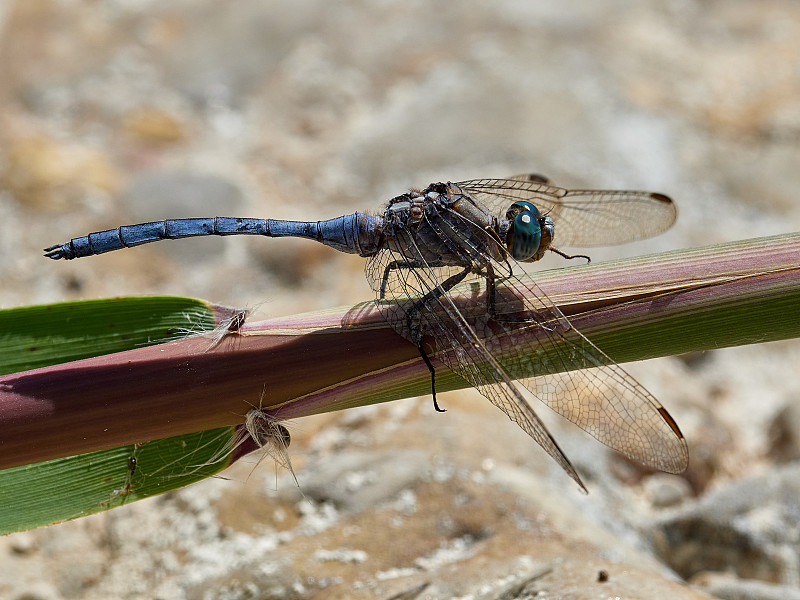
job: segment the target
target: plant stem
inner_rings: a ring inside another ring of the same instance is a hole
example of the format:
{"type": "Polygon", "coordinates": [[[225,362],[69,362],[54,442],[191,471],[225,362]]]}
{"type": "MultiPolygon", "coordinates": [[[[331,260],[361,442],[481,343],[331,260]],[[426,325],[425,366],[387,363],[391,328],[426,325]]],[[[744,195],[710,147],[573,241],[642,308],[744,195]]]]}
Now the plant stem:
{"type": "MultiPolygon", "coordinates": [[[[425,394],[431,389],[428,372],[415,347],[393,331],[383,320],[371,303],[248,324],[215,344],[203,336],[7,375],[0,379],[0,469],[65,456],[241,423],[248,409],[261,403],[279,418],[291,418],[425,394]]],[[[800,337],[800,233],[537,273],[535,281],[580,331],[618,362],[795,337],[800,337]]],[[[437,372],[437,392],[466,387],[467,383],[440,366],[437,372]]],[[[534,328],[522,328],[519,335],[537,335],[534,328]]]]}

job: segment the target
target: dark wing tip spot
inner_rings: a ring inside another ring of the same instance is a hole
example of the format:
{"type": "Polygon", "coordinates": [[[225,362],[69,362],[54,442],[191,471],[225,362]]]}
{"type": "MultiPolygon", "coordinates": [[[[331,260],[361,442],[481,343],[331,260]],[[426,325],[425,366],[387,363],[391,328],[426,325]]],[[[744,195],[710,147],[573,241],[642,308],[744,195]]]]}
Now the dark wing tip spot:
{"type": "Polygon", "coordinates": [[[665,421],[673,431],[679,439],[683,439],[684,437],[677,424],[668,412],[662,406],[657,409],[665,421]]]}
{"type": "Polygon", "coordinates": [[[526,174],[525,176],[527,181],[543,184],[550,184],[550,179],[545,176],[538,174],[526,174]]]}
{"type": "Polygon", "coordinates": [[[652,193],[651,192],[650,197],[661,202],[667,203],[668,204],[672,204],[673,202],[671,198],[670,197],[663,194],[657,193],[652,193]]]}

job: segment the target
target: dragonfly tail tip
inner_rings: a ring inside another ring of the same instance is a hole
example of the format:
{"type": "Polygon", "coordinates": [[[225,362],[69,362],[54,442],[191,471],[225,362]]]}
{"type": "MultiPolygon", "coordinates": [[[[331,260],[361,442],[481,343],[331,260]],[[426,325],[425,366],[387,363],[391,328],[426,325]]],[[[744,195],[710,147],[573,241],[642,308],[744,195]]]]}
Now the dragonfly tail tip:
{"type": "Polygon", "coordinates": [[[67,259],[72,258],[66,250],[65,251],[64,245],[58,244],[44,249],[44,256],[51,259],[55,260],[62,259],[62,258],[67,259]]]}

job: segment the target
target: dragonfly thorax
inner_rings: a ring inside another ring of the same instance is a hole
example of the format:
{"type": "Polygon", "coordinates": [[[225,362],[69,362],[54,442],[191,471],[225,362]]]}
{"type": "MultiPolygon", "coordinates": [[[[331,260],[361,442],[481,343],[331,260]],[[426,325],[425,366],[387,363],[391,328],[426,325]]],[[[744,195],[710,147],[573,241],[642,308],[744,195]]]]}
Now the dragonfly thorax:
{"type": "Polygon", "coordinates": [[[502,260],[504,252],[503,243],[496,233],[498,226],[498,220],[466,194],[455,184],[449,183],[435,183],[420,191],[414,190],[391,200],[384,214],[383,231],[388,249],[404,257],[433,267],[456,266],[465,266],[472,261],[502,260]]]}
{"type": "Polygon", "coordinates": [[[548,216],[542,216],[538,209],[528,201],[517,201],[509,207],[506,215],[508,230],[505,238],[508,251],[514,259],[524,262],[533,262],[542,258],[548,249],[554,238],[554,225],[552,219],[548,216]]]}

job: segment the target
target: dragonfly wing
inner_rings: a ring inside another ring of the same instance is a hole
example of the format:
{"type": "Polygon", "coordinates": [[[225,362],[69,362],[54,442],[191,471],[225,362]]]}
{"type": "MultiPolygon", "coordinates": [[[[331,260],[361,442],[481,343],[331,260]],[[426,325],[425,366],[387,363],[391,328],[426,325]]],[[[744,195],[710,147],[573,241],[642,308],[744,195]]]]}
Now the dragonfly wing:
{"type": "Polygon", "coordinates": [[[461,189],[499,218],[504,218],[509,206],[519,200],[530,201],[543,213],[552,217],[555,224],[557,245],[587,247],[618,244],[648,238],[664,232],[674,223],[677,216],[677,209],[670,198],[662,194],[637,191],[569,190],[552,185],[542,176],[523,175],[507,179],[486,179],[461,182],[457,184],[461,189]]]}
{"type": "Polygon", "coordinates": [[[460,269],[447,267],[432,267],[426,263],[412,236],[406,229],[397,233],[406,249],[403,254],[385,248],[369,259],[366,268],[366,276],[378,296],[377,304],[393,327],[403,336],[414,341],[410,323],[425,335],[431,337],[436,349],[436,357],[443,361],[452,371],[467,381],[525,431],[585,490],[583,483],[572,465],[542,422],[500,364],[490,353],[462,311],[447,294],[430,294],[431,290],[440,290],[443,283],[460,269]]]}
{"type": "MultiPolygon", "coordinates": [[[[522,280],[514,276],[506,280],[506,286],[498,292],[498,319],[523,316],[531,321],[508,328],[508,333],[484,340],[488,350],[500,360],[506,370],[514,375],[528,374],[519,381],[535,396],[552,409],[577,425],[606,445],[639,462],[657,469],[675,473],[682,472],[688,464],[688,452],[685,440],[674,420],[650,392],[576,329],[536,284],[529,279],[522,280]]],[[[520,266],[512,262],[513,268],[522,270],[520,266]]]]}

